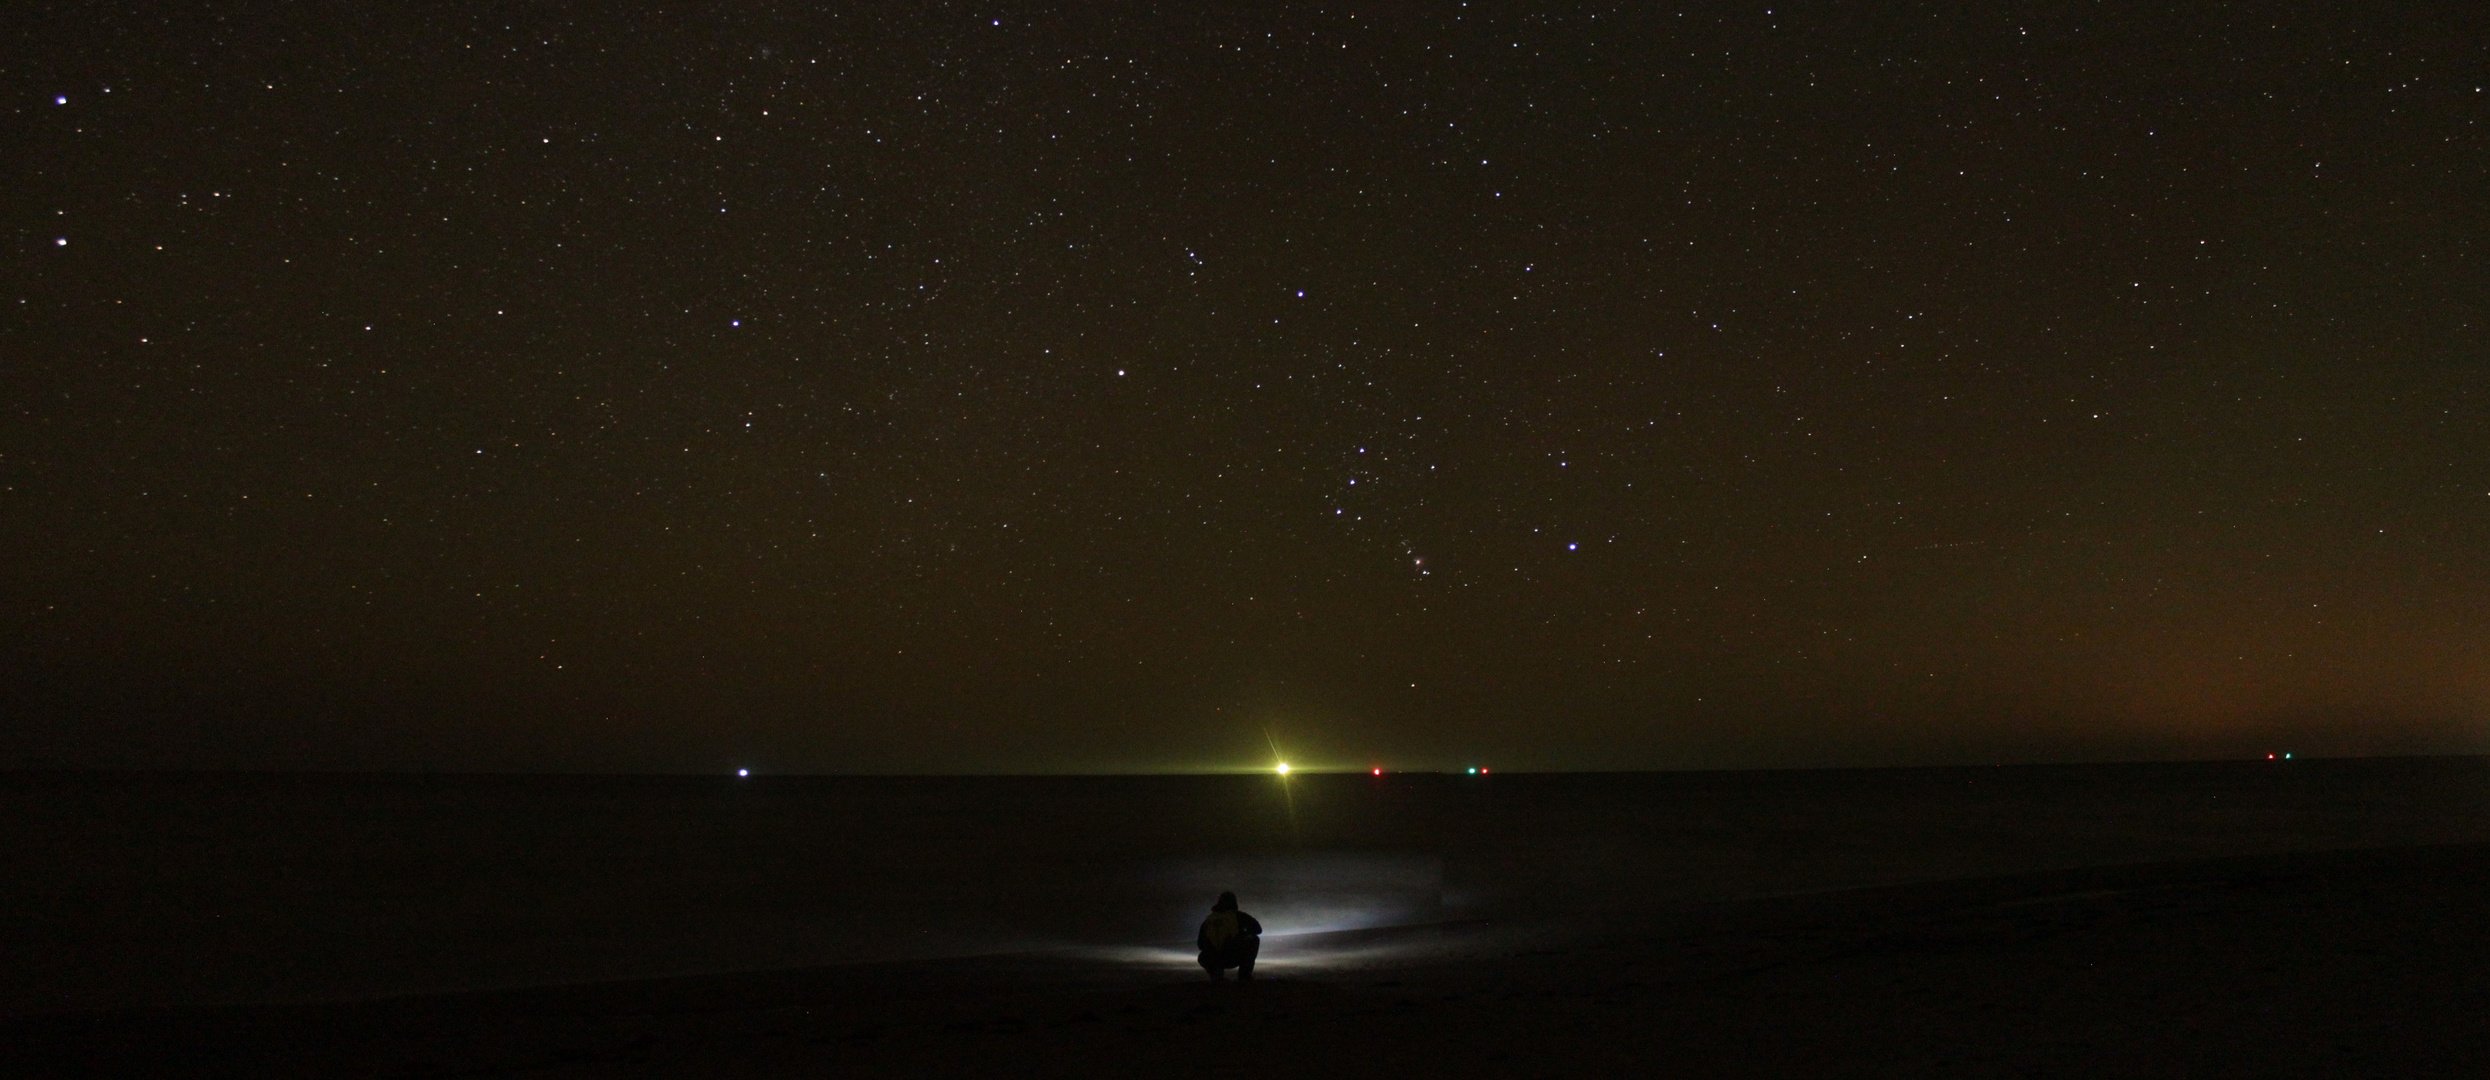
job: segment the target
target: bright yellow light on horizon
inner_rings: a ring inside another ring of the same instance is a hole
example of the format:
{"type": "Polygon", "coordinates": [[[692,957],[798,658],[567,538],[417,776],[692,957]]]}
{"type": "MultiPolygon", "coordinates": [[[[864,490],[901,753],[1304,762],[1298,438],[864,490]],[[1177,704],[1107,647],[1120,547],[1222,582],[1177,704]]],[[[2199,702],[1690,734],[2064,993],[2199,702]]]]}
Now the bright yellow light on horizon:
{"type": "Polygon", "coordinates": [[[1276,765],[1276,771],[1279,775],[1284,776],[1288,775],[1290,771],[1290,767],[1287,763],[1283,762],[1276,765]]]}

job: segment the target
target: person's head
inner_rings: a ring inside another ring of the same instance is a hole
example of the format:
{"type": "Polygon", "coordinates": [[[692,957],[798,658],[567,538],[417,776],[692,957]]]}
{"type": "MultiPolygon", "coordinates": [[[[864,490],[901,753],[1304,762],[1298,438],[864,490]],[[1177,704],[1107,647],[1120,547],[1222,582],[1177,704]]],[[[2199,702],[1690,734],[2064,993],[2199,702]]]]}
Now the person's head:
{"type": "Polygon", "coordinates": [[[1236,895],[1232,892],[1222,892],[1217,899],[1213,906],[1212,911],[1231,911],[1236,910],[1238,905],[1236,895]]]}

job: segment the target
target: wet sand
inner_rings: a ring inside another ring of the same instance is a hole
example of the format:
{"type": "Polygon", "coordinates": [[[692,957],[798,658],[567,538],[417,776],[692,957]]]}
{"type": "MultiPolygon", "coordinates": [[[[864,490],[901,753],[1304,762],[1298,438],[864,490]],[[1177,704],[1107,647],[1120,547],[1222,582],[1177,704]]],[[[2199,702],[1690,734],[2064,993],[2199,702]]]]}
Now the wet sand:
{"type": "Polygon", "coordinates": [[[1271,939],[1261,979],[1213,984],[1172,956],[1028,955],[408,998],[348,1004],[141,1010],[19,1018],[0,1031],[20,1062],[45,1075],[674,1077],[915,1076],[2479,1076],[2490,1056],[2490,845],[2456,845],[2217,859],[1987,878],[1702,905],[1643,917],[1492,922],[1271,939]]]}

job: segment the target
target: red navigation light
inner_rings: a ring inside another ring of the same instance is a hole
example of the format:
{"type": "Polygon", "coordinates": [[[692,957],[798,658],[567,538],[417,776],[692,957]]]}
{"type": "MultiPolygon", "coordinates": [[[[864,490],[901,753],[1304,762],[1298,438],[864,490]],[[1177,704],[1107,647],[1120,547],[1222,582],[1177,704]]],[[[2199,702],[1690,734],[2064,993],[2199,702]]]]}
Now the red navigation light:
{"type": "Polygon", "coordinates": [[[2275,755],[2270,753],[2265,757],[2269,760],[2275,759],[2275,755]]]}
{"type": "Polygon", "coordinates": [[[1372,770],[1372,774],[1378,777],[1382,775],[1382,771],[1379,767],[1372,770]]]}

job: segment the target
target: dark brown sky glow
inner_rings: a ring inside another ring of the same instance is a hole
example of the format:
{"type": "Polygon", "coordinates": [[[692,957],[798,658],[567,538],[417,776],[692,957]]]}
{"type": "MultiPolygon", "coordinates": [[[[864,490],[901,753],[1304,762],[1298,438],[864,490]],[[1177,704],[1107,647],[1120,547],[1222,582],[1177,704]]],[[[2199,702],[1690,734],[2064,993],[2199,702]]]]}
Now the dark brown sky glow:
{"type": "Polygon", "coordinates": [[[1747,4],[1651,9],[1453,4],[1350,6],[717,5],[631,17],[580,6],[216,5],[211,14],[72,4],[11,15],[4,71],[10,258],[0,336],[0,765],[846,771],[1199,769],[1261,766],[1274,743],[1304,766],[1625,768],[2490,750],[2490,273],[2490,24],[2475,5],[2242,7],[1747,4]]]}

